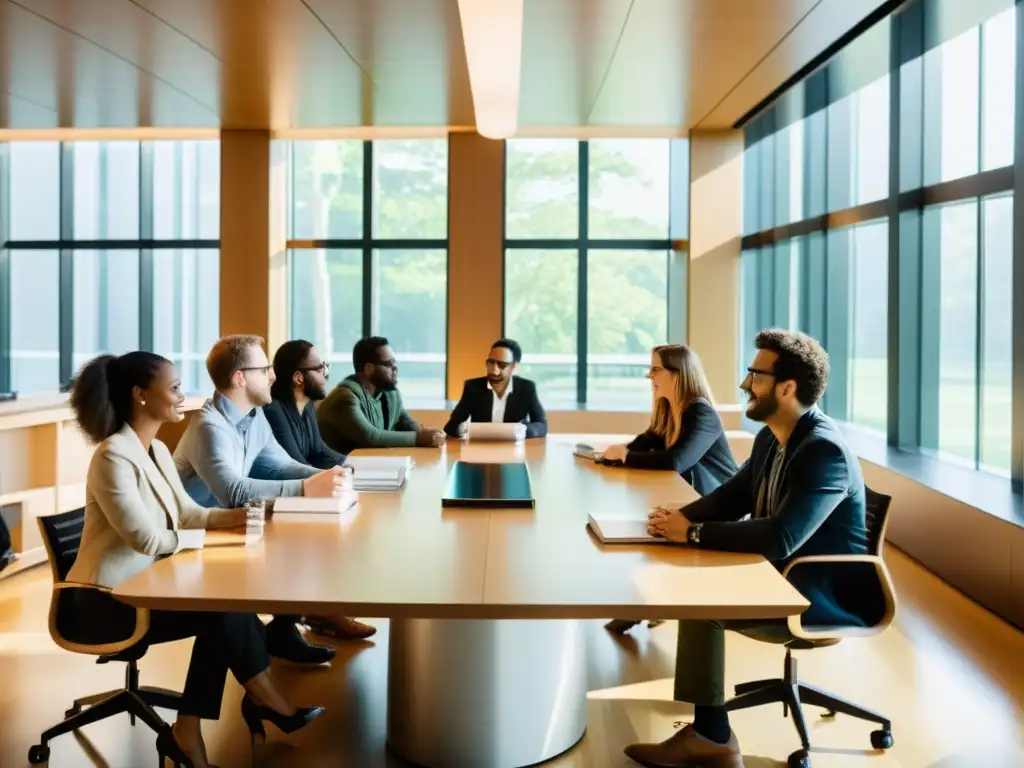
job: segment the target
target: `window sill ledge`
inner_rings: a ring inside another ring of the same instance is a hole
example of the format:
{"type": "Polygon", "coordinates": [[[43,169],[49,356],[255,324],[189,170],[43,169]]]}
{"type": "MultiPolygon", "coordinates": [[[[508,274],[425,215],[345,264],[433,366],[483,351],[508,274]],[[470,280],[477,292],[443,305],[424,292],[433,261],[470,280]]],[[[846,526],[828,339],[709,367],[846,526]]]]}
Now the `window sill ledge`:
{"type": "Polygon", "coordinates": [[[980,471],[971,470],[936,458],[900,450],[888,445],[882,436],[848,425],[839,425],[851,448],[861,459],[905,477],[964,504],[968,505],[1013,525],[1024,528],[1024,497],[1013,492],[1010,480],[980,471]]]}

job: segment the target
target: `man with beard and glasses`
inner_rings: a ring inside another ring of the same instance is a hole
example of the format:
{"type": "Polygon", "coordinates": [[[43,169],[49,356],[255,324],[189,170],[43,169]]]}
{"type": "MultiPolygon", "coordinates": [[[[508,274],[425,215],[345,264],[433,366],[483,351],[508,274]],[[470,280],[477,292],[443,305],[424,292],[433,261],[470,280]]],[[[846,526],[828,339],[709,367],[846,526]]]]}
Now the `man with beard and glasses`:
{"type": "MultiPolygon", "coordinates": [[[[346,456],[331,449],[323,442],[318,428],[314,404],[326,398],[326,383],[329,377],[329,367],[319,356],[314,344],[304,340],[292,340],[283,344],[274,355],[273,368],[275,379],[271,387],[272,401],[262,409],[279,444],[295,461],[320,469],[330,469],[343,464],[346,456]]],[[[376,628],[344,616],[328,618],[307,617],[306,623],[319,634],[339,639],[364,639],[376,634],[376,628]]]]}
{"type": "Polygon", "coordinates": [[[467,380],[464,385],[464,391],[445,428],[445,432],[451,437],[462,437],[466,432],[470,421],[481,423],[521,423],[526,425],[526,438],[544,437],[547,433],[547,421],[546,414],[540,402],[534,382],[514,375],[522,358],[522,349],[516,341],[509,339],[500,339],[492,345],[486,363],[486,376],[467,380]]]}
{"type": "Polygon", "coordinates": [[[353,365],[355,373],[342,381],[327,397],[318,409],[317,419],[324,442],[333,449],[346,454],[360,448],[423,447],[439,447],[445,443],[445,434],[439,430],[422,427],[407,412],[397,388],[399,366],[387,339],[382,337],[366,337],[355,344],[353,351],[353,365]]]}
{"type": "MultiPolygon", "coordinates": [[[[291,459],[277,442],[261,406],[271,403],[271,385],[276,381],[259,336],[235,335],[225,337],[216,342],[207,358],[207,369],[216,391],[200,410],[194,413],[174,453],[175,464],[184,488],[196,503],[205,507],[240,508],[248,502],[290,496],[330,497],[343,492],[348,482],[340,465],[322,471],[291,459]]],[[[298,617],[278,616],[267,627],[267,646],[271,655],[301,663],[322,664],[336,656],[333,648],[308,644],[295,626],[298,617]]]]}
{"type": "MultiPolygon", "coordinates": [[[[793,558],[817,555],[863,554],[867,553],[866,494],[858,459],[850,450],[835,423],[815,406],[827,388],[829,358],[817,341],[802,333],[771,329],[760,332],[755,341],[757,353],[741,386],[748,399],[747,418],[766,424],[756,437],[748,461],[716,490],[682,508],[661,508],[650,513],[649,532],[670,542],[717,550],[761,554],[781,570],[793,558]]],[[[695,704],[694,722],[660,744],[638,744],[627,747],[625,755],[646,766],[665,768],[706,766],[742,768],[742,756],[725,708],[724,669],[725,629],[731,629],[763,641],[783,643],[791,639],[785,620],[730,621],[679,620],[674,699],[695,704]]],[[[870,591],[841,583],[841,576],[826,566],[795,569],[789,578],[811,604],[801,618],[806,625],[868,626],[878,608],[870,591]]]]}
{"type": "Polygon", "coordinates": [[[329,376],[329,367],[322,360],[313,344],[303,340],[293,340],[285,343],[274,353],[273,368],[276,380],[271,387],[272,402],[263,409],[277,440],[287,453],[298,462],[321,469],[327,469],[344,464],[346,456],[329,448],[321,438],[314,405],[327,397],[326,386],[329,376]]]}

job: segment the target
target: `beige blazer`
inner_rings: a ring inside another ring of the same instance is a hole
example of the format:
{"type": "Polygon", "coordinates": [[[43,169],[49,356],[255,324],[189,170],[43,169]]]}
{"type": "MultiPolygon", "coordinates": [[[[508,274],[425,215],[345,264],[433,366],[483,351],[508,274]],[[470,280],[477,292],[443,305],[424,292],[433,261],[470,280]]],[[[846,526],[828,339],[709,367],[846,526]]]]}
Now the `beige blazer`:
{"type": "Polygon", "coordinates": [[[178,544],[177,529],[201,529],[207,526],[209,511],[196,505],[186,493],[178,476],[171,453],[160,440],[152,441],[153,461],[132,428],[128,424],[98,446],[91,460],[87,477],[85,517],[81,543],[75,562],[68,575],[68,581],[115,588],[153,563],[158,556],[174,553],[178,544]]]}

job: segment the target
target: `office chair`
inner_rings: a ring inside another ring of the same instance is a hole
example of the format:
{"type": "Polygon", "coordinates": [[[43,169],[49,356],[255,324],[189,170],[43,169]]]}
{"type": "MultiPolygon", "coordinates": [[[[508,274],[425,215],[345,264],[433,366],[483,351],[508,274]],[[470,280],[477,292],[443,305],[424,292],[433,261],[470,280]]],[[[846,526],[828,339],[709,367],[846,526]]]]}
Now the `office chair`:
{"type": "Polygon", "coordinates": [[[791,714],[803,748],[789,756],[788,768],[811,768],[810,745],[802,703],[826,709],[824,716],[830,718],[839,713],[880,724],[882,728],[871,733],[871,745],[876,749],[888,749],[894,744],[890,719],[799,681],[796,659],[791,654],[795,650],[806,650],[834,645],[847,638],[874,636],[885,630],[893,620],[897,603],[890,576],[882,558],[885,534],[891,497],[867,489],[866,519],[869,555],[812,556],[793,559],[784,569],[783,576],[787,577],[795,569],[815,564],[830,564],[836,568],[847,568],[852,576],[846,578],[852,582],[857,570],[872,565],[872,575],[884,601],[884,611],[870,627],[845,626],[804,627],[800,615],[788,617],[788,629],[792,639],[785,643],[786,653],[783,678],[745,683],[735,686],[736,697],[726,703],[727,710],[734,711],[774,703],[783,703],[783,717],[791,714]]]}
{"type": "Polygon", "coordinates": [[[87,725],[123,713],[128,713],[132,725],[140,719],[159,733],[169,727],[152,708],[157,706],[177,711],[181,694],[172,691],[139,685],[138,661],[146,652],[147,646],[140,642],[149,628],[149,611],[117,602],[117,610],[125,612],[126,617],[134,616],[134,631],[130,637],[101,643],[80,641],[74,638],[75,632],[62,608],[73,589],[94,589],[110,592],[104,588],[71,583],[65,581],[78,553],[84,522],[84,508],[37,519],[47,552],[53,580],[49,617],[49,633],[56,644],[67,651],[98,656],[97,663],[123,662],[127,664],[124,687],[75,700],[72,707],[66,711],[64,720],[43,733],[39,744],[32,746],[29,751],[29,763],[36,764],[48,762],[50,754],[48,741],[87,725]]]}

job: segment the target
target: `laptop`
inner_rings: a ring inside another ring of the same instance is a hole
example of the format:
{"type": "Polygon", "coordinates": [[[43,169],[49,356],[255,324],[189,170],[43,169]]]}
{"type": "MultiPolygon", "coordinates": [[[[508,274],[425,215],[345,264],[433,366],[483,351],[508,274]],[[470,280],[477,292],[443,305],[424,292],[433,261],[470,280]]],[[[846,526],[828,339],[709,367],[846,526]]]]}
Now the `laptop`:
{"type": "Polygon", "coordinates": [[[526,437],[526,425],[521,423],[483,423],[471,422],[468,427],[467,438],[470,442],[522,442],[526,437]]]}

